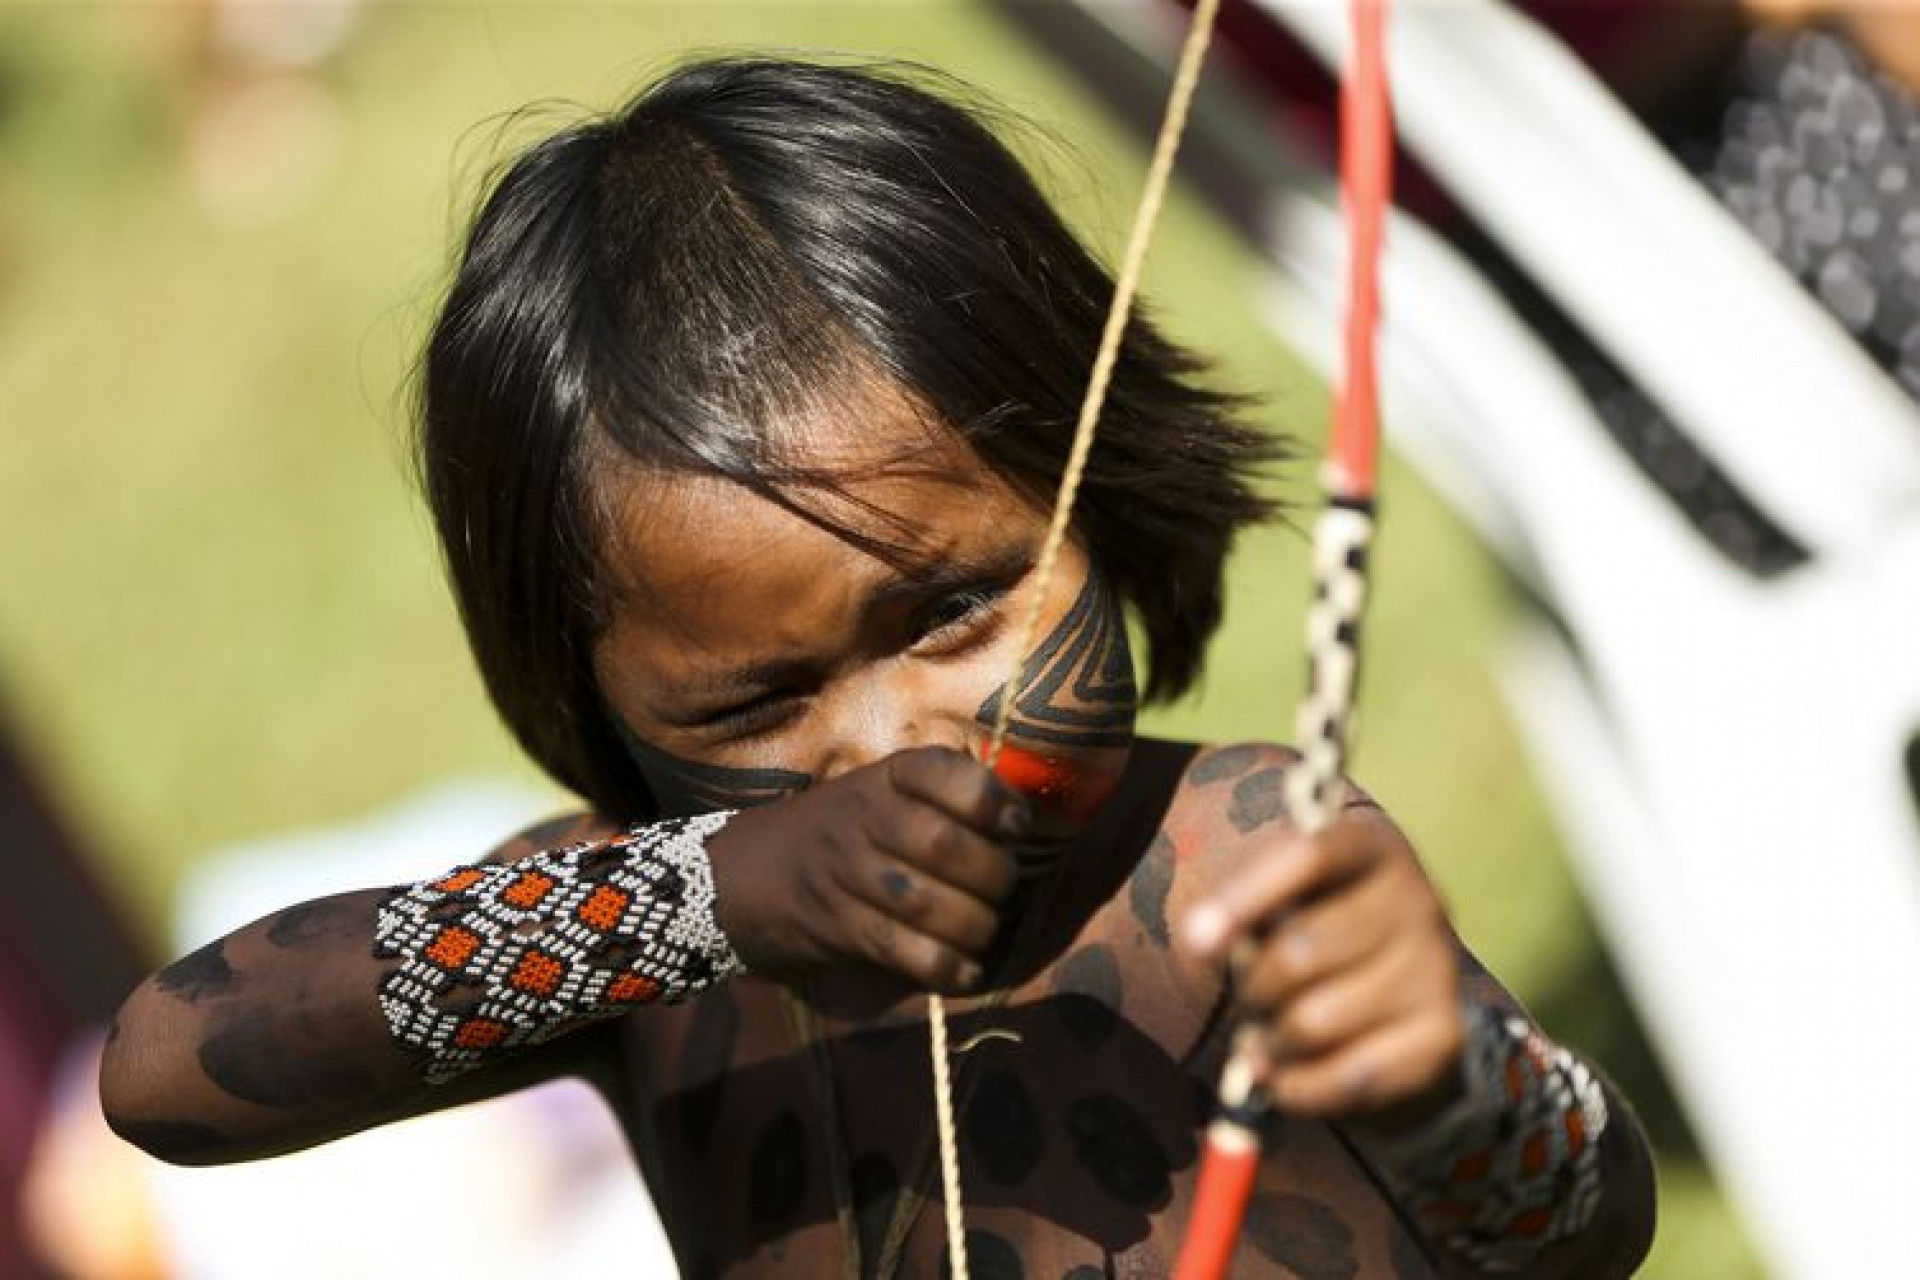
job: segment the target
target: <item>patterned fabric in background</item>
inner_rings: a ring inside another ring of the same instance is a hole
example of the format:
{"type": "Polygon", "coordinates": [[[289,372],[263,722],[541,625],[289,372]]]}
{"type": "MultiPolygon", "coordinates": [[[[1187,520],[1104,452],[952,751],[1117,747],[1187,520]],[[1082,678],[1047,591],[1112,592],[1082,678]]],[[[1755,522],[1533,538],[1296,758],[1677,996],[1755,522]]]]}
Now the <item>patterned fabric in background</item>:
{"type": "Polygon", "coordinates": [[[1747,42],[1738,67],[1735,96],[1724,116],[1719,148],[1704,179],[1728,210],[1825,305],[1910,394],[1920,398],[1920,115],[1906,87],[1873,70],[1855,47],[1837,33],[1815,28],[1791,32],[1760,32],[1747,42]]]}
{"type": "MultiPolygon", "coordinates": [[[[1875,70],[1843,34],[1817,27],[1790,31],[1760,30],[1746,38],[1725,74],[1707,74],[1699,98],[1648,124],[1723,206],[1818,299],[1910,396],[1920,399],[1920,109],[1911,90],[1875,70]]],[[[1527,319],[1556,349],[1619,447],[1710,545],[1733,564],[1762,579],[1805,564],[1809,552],[1734,484],[1672,418],[1496,247],[1481,238],[1469,250],[1527,319]]]]}

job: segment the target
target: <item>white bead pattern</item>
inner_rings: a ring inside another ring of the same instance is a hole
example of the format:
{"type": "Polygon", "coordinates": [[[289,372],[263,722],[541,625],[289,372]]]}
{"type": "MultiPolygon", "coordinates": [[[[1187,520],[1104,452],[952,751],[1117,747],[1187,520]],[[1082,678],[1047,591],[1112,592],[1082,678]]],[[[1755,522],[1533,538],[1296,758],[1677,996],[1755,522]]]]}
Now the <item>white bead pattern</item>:
{"type": "Polygon", "coordinates": [[[1546,1040],[1523,1019],[1469,1005],[1463,1062],[1465,1093],[1447,1112],[1415,1133],[1392,1143],[1373,1144],[1371,1150],[1401,1202],[1410,1208],[1431,1238],[1484,1272],[1524,1272],[1550,1243],[1581,1233],[1591,1221],[1602,1191],[1598,1144],[1609,1120],[1604,1092],[1596,1076],[1570,1052],[1546,1040]]]}
{"type": "Polygon", "coordinates": [[[713,880],[705,844],[733,814],[717,813],[638,826],[609,840],[582,843],[497,866],[468,866],[394,892],[377,913],[375,955],[401,962],[382,982],[379,1003],[397,1040],[425,1053],[424,1076],[442,1082],[518,1046],[537,1044],[586,1021],[617,1015],[638,1004],[683,1001],[743,968],[715,920],[713,880]]]}

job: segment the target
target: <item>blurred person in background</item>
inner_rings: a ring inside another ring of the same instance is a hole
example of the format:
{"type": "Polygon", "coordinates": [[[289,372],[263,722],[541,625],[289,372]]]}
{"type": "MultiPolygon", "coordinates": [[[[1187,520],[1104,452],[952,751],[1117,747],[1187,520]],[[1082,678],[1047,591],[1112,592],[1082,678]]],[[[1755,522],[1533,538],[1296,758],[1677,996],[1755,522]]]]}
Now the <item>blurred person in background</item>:
{"type": "MultiPolygon", "coordinates": [[[[0,866],[7,889],[0,896],[0,1275],[36,1275],[45,1255],[33,1237],[38,1221],[20,1214],[23,1198],[64,1114],[98,1116],[94,1072],[75,1069],[74,1059],[92,1060],[91,1048],[115,1001],[115,989],[145,965],[145,952],[126,925],[119,904],[110,899],[86,856],[42,788],[21,745],[0,720],[0,866]]],[[[79,1249],[100,1241],[117,1257],[141,1259],[150,1255],[149,1219],[122,1179],[107,1177],[93,1184],[92,1195],[99,1218],[65,1224],[79,1249]]],[[[115,1165],[112,1150],[101,1148],[101,1172],[115,1165]]],[[[127,1274],[149,1274],[144,1265],[127,1274]]]]}

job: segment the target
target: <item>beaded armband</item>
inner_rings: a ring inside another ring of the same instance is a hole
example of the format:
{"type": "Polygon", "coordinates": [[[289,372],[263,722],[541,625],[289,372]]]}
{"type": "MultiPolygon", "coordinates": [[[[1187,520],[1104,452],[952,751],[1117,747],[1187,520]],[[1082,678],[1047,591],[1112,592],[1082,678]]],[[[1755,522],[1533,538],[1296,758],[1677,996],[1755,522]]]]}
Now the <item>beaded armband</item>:
{"type": "Polygon", "coordinates": [[[515,1046],[536,1044],[587,1021],[614,1015],[638,1004],[682,1001],[743,968],[715,921],[713,880],[705,843],[733,815],[720,813],[639,826],[615,838],[543,852],[507,865],[466,867],[397,891],[378,909],[374,955],[401,961],[382,981],[378,1001],[397,1040],[426,1054],[424,1073],[429,1082],[442,1082],[515,1046]]]}
{"type": "Polygon", "coordinates": [[[1483,1271],[1512,1273],[1525,1270],[1550,1243],[1580,1233],[1591,1220],[1601,1192],[1598,1143],[1609,1117],[1602,1087],[1591,1071],[1570,1052],[1546,1040],[1524,1020],[1470,1004],[1464,1053],[1465,1095],[1438,1118],[1407,1137],[1368,1145],[1387,1180],[1430,1237],[1483,1271]]]}

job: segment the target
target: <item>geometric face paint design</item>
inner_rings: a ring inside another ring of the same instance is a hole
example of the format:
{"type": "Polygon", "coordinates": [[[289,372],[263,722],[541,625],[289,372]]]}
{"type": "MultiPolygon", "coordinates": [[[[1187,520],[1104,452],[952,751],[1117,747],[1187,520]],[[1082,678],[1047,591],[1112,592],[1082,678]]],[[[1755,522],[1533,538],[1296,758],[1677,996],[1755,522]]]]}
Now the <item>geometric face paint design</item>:
{"type": "Polygon", "coordinates": [[[658,817],[681,817],[724,810],[734,811],[763,806],[808,788],[814,780],[808,773],[776,768],[736,768],[706,764],[676,756],[640,739],[615,715],[609,715],[616,730],[659,807],[658,817]]]}
{"type": "MultiPolygon", "coordinates": [[[[1125,622],[1116,595],[1096,572],[1089,571],[1078,595],[1055,627],[1021,665],[1005,740],[995,767],[1001,780],[1035,801],[1036,828],[1014,849],[1021,877],[1026,880],[1049,871],[1109,796],[1126,764],[1138,701],[1125,622]]],[[[991,728],[1009,691],[1005,685],[980,704],[975,720],[991,728]]]]}
{"type": "MultiPolygon", "coordinates": [[[[1097,573],[1089,572],[1078,596],[1051,633],[1022,664],[1007,735],[1010,740],[1070,749],[1130,746],[1138,699],[1124,618],[1116,596],[1097,573]]],[[[1005,685],[985,700],[976,713],[977,721],[993,726],[1007,692],[1005,685]]]]}

